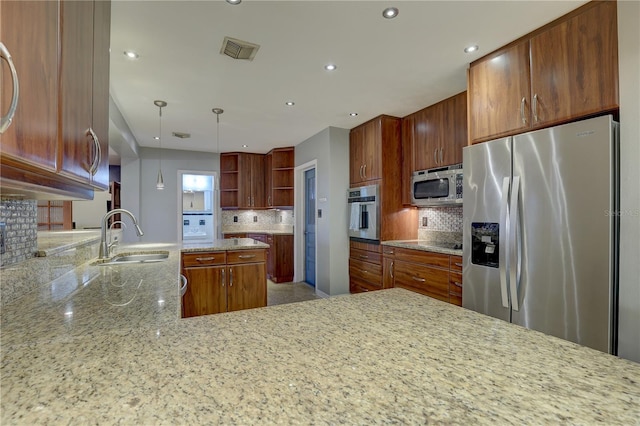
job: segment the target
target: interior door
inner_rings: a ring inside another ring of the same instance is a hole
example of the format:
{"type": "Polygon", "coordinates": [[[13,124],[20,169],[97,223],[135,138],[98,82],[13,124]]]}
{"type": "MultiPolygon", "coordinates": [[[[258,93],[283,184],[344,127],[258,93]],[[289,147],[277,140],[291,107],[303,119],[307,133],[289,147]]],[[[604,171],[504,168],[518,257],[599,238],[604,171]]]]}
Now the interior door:
{"type": "Polygon", "coordinates": [[[316,231],[315,212],[316,208],[315,197],[315,168],[305,171],[305,219],[304,234],[305,256],[305,281],[309,284],[315,287],[316,281],[316,266],[315,262],[316,252],[316,231]]]}

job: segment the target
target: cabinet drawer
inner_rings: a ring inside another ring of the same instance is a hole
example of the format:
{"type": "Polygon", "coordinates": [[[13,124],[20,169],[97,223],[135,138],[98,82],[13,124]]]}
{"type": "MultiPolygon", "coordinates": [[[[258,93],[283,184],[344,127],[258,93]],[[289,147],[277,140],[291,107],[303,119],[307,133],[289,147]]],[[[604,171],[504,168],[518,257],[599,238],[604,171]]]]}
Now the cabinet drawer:
{"type": "Polygon", "coordinates": [[[387,246],[383,246],[382,251],[383,255],[386,257],[394,257],[397,249],[397,247],[387,246]]]}
{"type": "Polygon", "coordinates": [[[396,260],[395,263],[394,283],[395,287],[405,288],[447,302],[449,301],[449,273],[447,270],[439,269],[423,265],[396,260]]]}
{"type": "Polygon", "coordinates": [[[266,258],[266,252],[263,248],[259,250],[247,250],[227,251],[227,264],[248,263],[261,262],[265,262],[266,258]]]}
{"type": "Polygon", "coordinates": [[[359,293],[373,291],[380,290],[381,288],[370,282],[361,280],[356,278],[351,278],[349,285],[350,293],[359,293]]]}
{"type": "Polygon", "coordinates": [[[378,264],[363,261],[352,258],[349,263],[349,271],[350,279],[353,280],[365,281],[375,288],[380,290],[382,287],[382,266],[378,264]]]}
{"type": "Polygon", "coordinates": [[[352,248],[350,250],[350,258],[377,264],[380,265],[381,263],[381,254],[352,248]]]}
{"type": "Polygon", "coordinates": [[[248,233],[247,236],[247,238],[249,238],[265,243],[267,242],[267,236],[266,234],[258,233],[248,233]]]}
{"type": "Polygon", "coordinates": [[[225,239],[229,239],[246,238],[248,234],[244,233],[225,233],[224,236],[225,239]]]}
{"type": "Polygon", "coordinates": [[[449,277],[449,302],[458,306],[462,306],[462,289],[463,291],[462,282],[462,273],[450,272],[449,277]]]}
{"type": "Polygon", "coordinates": [[[416,250],[400,248],[395,248],[395,258],[402,261],[411,262],[448,269],[450,264],[449,255],[438,253],[416,250]]]}
{"type": "Polygon", "coordinates": [[[192,267],[205,266],[225,264],[226,260],[226,254],[223,250],[219,252],[205,252],[183,253],[182,256],[182,267],[192,267]]]}
{"type": "Polygon", "coordinates": [[[461,272],[462,270],[462,257],[460,256],[450,256],[450,270],[453,271],[461,272]]]}

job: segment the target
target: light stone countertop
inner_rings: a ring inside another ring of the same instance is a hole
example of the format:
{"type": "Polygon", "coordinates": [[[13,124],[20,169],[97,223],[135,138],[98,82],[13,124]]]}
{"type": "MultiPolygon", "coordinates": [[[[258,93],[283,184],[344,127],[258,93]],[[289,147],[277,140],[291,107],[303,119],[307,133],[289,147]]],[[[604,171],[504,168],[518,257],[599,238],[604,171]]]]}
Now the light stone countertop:
{"type": "Polygon", "coordinates": [[[228,230],[222,231],[223,235],[230,234],[236,234],[240,233],[251,234],[260,234],[281,235],[293,235],[293,230],[272,230],[274,229],[266,230],[260,229],[256,230],[252,229],[248,230],[239,228],[238,230],[228,230]]]}
{"type": "MultiPolygon", "coordinates": [[[[38,250],[35,256],[42,257],[49,256],[73,248],[99,243],[101,238],[101,231],[99,230],[76,230],[54,231],[38,231],[37,236],[38,250]]],[[[116,232],[121,232],[121,230],[116,230],[116,232]]]]}
{"type": "Polygon", "coordinates": [[[640,417],[640,365],[401,289],[393,289],[187,319],[179,319],[178,279],[180,246],[168,245],[134,245],[120,250],[169,250],[170,256],[165,262],[135,265],[95,266],[87,263],[2,308],[0,424],[283,424],[371,424],[388,423],[413,424],[637,424],[640,417]]]}
{"type": "Polygon", "coordinates": [[[446,248],[429,241],[419,240],[391,240],[389,241],[385,241],[381,243],[382,245],[396,247],[425,251],[433,252],[452,255],[459,256],[463,255],[462,249],[458,249],[446,248]]]}

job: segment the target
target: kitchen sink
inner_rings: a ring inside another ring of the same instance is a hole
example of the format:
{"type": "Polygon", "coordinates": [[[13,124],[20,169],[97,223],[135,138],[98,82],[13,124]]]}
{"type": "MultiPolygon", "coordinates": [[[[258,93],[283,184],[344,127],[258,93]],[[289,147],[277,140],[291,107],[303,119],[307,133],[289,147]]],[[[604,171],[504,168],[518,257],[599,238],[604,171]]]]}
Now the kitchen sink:
{"type": "Polygon", "coordinates": [[[169,253],[168,251],[155,251],[157,252],[134,253],[125,253],[119,254],[105,261],[98,260],[94,265],[104,266],[109,265],[132,264],[147,263],[153,263],[165,261],[168,257],[169,253]]]}

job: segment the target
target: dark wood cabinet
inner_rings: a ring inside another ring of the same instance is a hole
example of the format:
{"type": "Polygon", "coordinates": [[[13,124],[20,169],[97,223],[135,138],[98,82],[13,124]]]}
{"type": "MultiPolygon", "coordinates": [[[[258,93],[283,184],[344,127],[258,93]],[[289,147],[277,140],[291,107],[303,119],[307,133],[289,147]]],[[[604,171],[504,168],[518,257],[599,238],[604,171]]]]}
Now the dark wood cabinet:
{"type": "Polygon", "coordinates": [[[220,177],[221,197],[220,201],[221,208],[230,209],[256,209],[265,207],[265,160],[263,154],[243,153],[234,152],[236,153],[220,153],[220,165],[221,173],[220,177]]]}
{"type": "Polygon", "coordinates": [[[382,258],[380,252],[381,245],[377,244],[373,244],[351,241],[350,245],[349,268],[349,287],[351,293],[356,293],[379,290],[383,288],[382,271],[382,258]]]}
{"type": "MultiPolygon", "coordinates": [[[[289,282],[293,281],[294,270],[293,261],[293,235],[289,234],[257,233],[247,233],[245,236],[267,244],[271,247],[266,249],[267,277],[275,283],[289,282]]],[[[227,238],[227,233],[224,237],[227,238]]]]}
{"type": "Polygon", "coordinates": [[[532,129],[546,127],[605,112],[615,111],[619,106],[617,28],[617,7],[615,1],[592,1],[547,25],[470,64],[468,76],[470,126],[469,139],[474,143],[519,133],[532,129]]]}
{"type": "Polygon", "coordinates": [[[277,148],[270,151],[265,158],[265,172],[266,208],[272,208],[292,209],[294,205],[294,181],[295,151],[294,147],[289,147],[285,148],[277,148]]]}
{"type": "Polygon", "coordinates": [[[458,306],[462,306],[462,292],[463,288],[462,281],[462,256],[454,256],[450,256],[449,281],[449,303],[454,304],[458,306]]]}
{"type": "Polygon", "coordinates": [[[413,145],[415,124],[415,115],[412,114],[401,119],[401,125],[402,162],[402,204],[406,206],[410,205],[412,202],[412,186],[411,182],[414,169],[413,145]]]}
{"type": "Polygon", "coordinates": [[[265,249],[256,250],[239,250],[187,253],[182,253],[182,272],[187,279],[187,289],[182,298],[182,316],[187,317],[239,310],[266,306],[267,301],[266,284],[265,249]]]}
{"type": "Polygon", "coordinates": [[[361,125],[350,132],[350,180],[351,186],[360,186],[368,184],[368,182],[381,179],[383,174],[382,159],[382,154],[383,144],[389,143],[393,144],[395,140],[399,140],[399,119],[392,117],[384,116],[380,116],[361,125]]]}
{"type": "MultiPolygon", "coordinates": [[[[108,106],[110,1],[26,1],[22,2],[2,2],[0,16],[2,21],[0,38],[12,55],[20,85],[18,107],[12,123],[1,136],[2,189],[34,198],[93,198],[93,188],[108,189],[108,106]]],[[[1,109],[10,104],[13,94],[11,72],[2,60],[2,88],[1,109]]]]}

